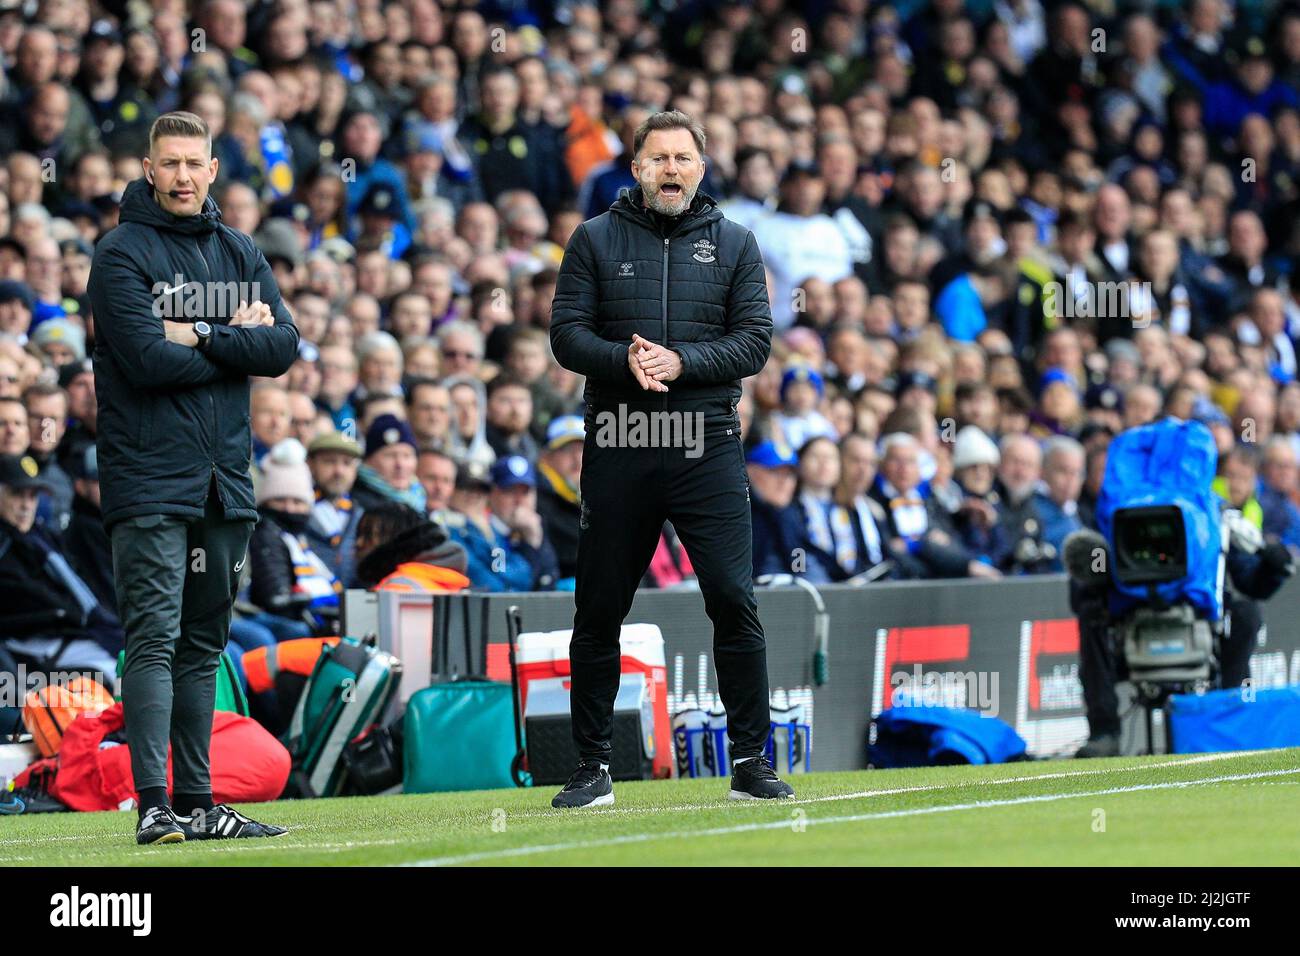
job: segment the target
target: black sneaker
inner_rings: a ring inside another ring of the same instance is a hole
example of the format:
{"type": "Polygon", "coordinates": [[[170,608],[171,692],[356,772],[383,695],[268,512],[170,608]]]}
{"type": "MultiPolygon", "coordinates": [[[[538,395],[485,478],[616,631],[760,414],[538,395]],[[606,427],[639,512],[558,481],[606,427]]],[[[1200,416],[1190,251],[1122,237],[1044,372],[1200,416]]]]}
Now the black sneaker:
{"type": "Polygon", "coordinates": [[[169,806],[159,806],[148,809],[139,820],[136,836],[138,845],[166,844],[184,842],[186,838],[185,831],[181,828],[173,811],[169,806]]]}
{"type": "Polygon", "coordinates": [[[1118,757],[1120,750],[1118,734],[1100,734],[1092,737],[1074,754],[1076,758],[1118,757]]]}
{"type": "Polygon", "coordinates": [[[581,764],[571,777],[563,789],[552,799],[552,806],[556,808],[581,808],[613,805],[615,801],[612,786],[612,780],[607,770],[604,770],[598,761],[588,761],[581,764]]]}
{"type": "Polygon", "coordinates": [[[196,840],[213,839],[274,837],[287,833],[288,829],[282,826],[260,823],[249,818],[226,804],[217,804],[210,810],[196,810],[188,817],[180,817],[180,824],[187,838],[196,840]]]}
{"type": "Polygon", "coordinates": [[[65,812],[71,809],[45,792],[32,787],[23,787],[7,792],[0,792],[0,815],[8,815],[59,812],[65,812]]]}
{"type": "Polygon", "coordinates": [[[729,800],[752,800],[794,798],[795,794],[792,787],[779,779],[767,757],[759,756],[734,765],[729,800]]]}

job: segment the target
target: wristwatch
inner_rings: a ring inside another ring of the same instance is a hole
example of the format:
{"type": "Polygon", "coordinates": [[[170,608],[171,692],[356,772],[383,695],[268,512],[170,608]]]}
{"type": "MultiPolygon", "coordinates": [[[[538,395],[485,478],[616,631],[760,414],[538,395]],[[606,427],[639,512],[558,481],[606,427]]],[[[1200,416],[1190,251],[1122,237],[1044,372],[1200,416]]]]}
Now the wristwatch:
{"type": "Polygon", "coordinates": [[[193,328],[198,340],[196,348],[200,351],[205,353],[211,341],[213,333],[212,326],[208,322],[200,320],[195,322],[193,328]]]}

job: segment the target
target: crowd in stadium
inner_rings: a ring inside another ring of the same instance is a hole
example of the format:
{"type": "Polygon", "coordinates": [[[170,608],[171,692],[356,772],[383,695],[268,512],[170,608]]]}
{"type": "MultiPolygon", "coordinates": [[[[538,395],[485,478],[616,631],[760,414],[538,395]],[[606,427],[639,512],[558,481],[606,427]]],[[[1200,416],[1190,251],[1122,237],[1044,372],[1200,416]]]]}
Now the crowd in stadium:
{"type": "MultiPolygon", "coordinates": [[[[1300,7],[1260,2],[897,2],[535,2],[143,0],[0,0],[0,627],[8,651],[39,659],[71,635],[94,665],[120,645],[110,550],[98,509],[93,322],[85,290],[97,239],[115,226],[124,187],[141,176],[151,122],[166,110],[190,110],[207,122],[220,167],[213,195],[227,224],[256,237],[301,334],[299,357],[285,377],[256,384],[250,409],[259,522],[232,642],[243,648],[324,629],[341,588],[373,585],[404,560],[456,558],[475,588],[503,591],[572,587],[578,537],[584,405],[581,378],[554,362],[547,333],[557,274],[568,237],[631,186],[632,133],[652,112],[680,108],[708,132],[703,191],[755,234],[766,264],[775,330],[770,362],[746,384],[739,408],[750,472],[755,574],[799,572],[815,583],[868,578],[990,577],[1059,571],[1062,538],[1091,520],[1112,436],[1168,414],[1208,424],[1222,454],[1218,491],[1274,539],[1300,548],[1300,394],[1296,346],[1300,309],[1288,280],[1300,252],[1300,7]]],[[[690,557],[667,524],[644,586],[665,587],[692,580],[690,557]]]]}

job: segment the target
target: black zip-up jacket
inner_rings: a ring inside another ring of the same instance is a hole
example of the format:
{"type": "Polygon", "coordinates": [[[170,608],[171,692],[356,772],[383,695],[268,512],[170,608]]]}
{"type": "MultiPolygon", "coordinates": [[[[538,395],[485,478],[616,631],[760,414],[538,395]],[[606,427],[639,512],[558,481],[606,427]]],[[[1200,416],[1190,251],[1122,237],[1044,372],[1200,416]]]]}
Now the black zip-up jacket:
{"type": "Polygon", "coordinates": [[[227,520],[257,519],[251,477],[250,376],[276,377],[284,373],[296,358],[299,337],[267,262],[251,238],[223,224],[215,201],[209,195],[202,212],[189,218],[172,215],[158,205],[146,180],[129,183],[121,204],[120,224],[99,241],[95,251],[88,287],[96,328],[94,363],[98,408],[98,448],[104,521],[107,528],[128,517],[158,513],[200,518],[214,478],[227,520]],[[167,298],[175,321],[209,320],[215,330],[207,352],[167,341],[158,303],[164,291],[196,281],[204,289],[205,315],[184,315],[195,298],[194,286],[167,298]],[[242,299],[266,302],[275,318],[272,326],[245,328],[227,324],[242,299]]]}
{"type": "Polygon", "coordinates": [[[622,191],[609,211],[580,225],[570,239],[560,268],[552,308],[550,339],[556,359],[565,367],[584,376],[589,429],[593,412],[614,411],[621,402],[631,409],[703,413],[706,433],[739,428],[740,379],[756,374],[768,360],[773,326],[763,261],[753,233],[724,217],[712,198],[700,192],[682,217],[667,218],[645,208],[640,185],[622,191]],[[642,390],[628,366],[627,352],[634,333],[679,353],[683,369],[666,394],[642,390]]]}

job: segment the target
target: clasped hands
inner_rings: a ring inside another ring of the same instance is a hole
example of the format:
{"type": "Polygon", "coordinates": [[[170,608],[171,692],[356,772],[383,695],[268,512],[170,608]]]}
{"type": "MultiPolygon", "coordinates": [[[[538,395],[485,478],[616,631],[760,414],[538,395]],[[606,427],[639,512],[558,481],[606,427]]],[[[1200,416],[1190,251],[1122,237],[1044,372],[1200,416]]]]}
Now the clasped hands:
{"type": "Polygon", "coordinates": [[[632,342],[628,349],[628,364],[639,385],[645,390],[665,393],[669,390],[667,384],[680,376],[682,369],[681,358],[677,353],[661,345],[650,342],[635,334],[632,342]]]}
{"type": "MultiPolygon", "coordinates": [[[[251,303],[242,302],[228,324],[234,327],[247,327],[268,326],[274,324],[274,317],[269,306],[258,299],[251,303]]],[[[191,347],[197,346],[198,340],[192,323],[177,322],[164,319],[164,330],[167,341],[191,347]]]]}

